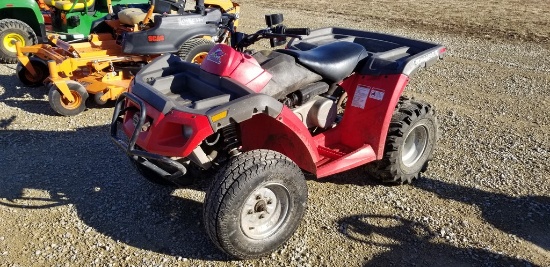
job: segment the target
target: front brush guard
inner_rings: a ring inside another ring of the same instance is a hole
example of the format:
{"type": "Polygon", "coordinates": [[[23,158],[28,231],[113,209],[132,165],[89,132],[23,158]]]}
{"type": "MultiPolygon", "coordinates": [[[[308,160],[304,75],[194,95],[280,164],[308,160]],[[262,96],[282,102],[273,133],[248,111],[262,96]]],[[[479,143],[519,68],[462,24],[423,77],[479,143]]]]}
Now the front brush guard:
{"type": "Polygon", "coordinates": [[[110,132],[111,138],[115,143],[119,147],[127,153],[137,163],[149,169],[165,179],[175,184],[182,184],[182,182],[179,178],[187,173],[187,168],[179,162],[164,156],[140,150],[135,148],[137,139],[141,128],[145,124],[146,114],[146,107],[142,100],[131,93],[125,92],[117,99],[110,128],[110,132]],[[121,117],[129,108],[122,108],[126,98],[139,106],[139,119],[128,143],[118,136],[118,124],[120,121],[121,117]],[[178,170],[172,174],[168,172],[154,163],[147,159],[150,159],[164,163],[178,170]]]}

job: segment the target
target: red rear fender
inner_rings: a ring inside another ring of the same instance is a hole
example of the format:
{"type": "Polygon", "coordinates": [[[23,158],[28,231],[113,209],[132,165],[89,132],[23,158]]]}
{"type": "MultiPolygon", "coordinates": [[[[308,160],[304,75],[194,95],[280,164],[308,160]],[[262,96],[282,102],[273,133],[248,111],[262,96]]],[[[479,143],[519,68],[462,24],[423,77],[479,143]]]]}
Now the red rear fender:
{"type": "Polygon", "coordinates": [[[359,75],[354,79],[346,80],[347,84],[342,85],[345,89],[348,95],[346,106],[345,114],[342,121],[334,130],[333,134],[338,133],[342,143],[351,148],[359,148],[366,144],[370,144],[379,160],[383,155],[385,141],[390,121],[399,99],[409,79],[406,75],[365,76],[359,75]]]}

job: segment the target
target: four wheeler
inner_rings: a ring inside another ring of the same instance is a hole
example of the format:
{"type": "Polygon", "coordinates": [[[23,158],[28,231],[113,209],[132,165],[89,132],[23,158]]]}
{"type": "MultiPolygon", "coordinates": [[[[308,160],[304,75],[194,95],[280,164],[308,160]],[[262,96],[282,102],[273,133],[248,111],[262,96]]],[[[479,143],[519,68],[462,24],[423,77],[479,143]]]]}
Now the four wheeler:
{"type": "Polygon", "coordinates": [[[217,44],[209,53],[201,65],[190,64],[170,55],[161,56],[143,68],[136,76],[129,90],[117,100],[111,126],[111,136],[114,142],[128,154],[133,164],[144,177],[158,184],[183,184],[198,170],[212,170],[201,174],[215,172],[213,183],[206,193],[203,215],[206,230],[213,242],[226,253],[235,258],[252,258],[268,254],[278,248],[295,232],[305,211],[308,194],[303,172],[311,173],[319,179],[376,161],[376,172],[383,181],[398,183],[410,182],[425,171],[436,143],[437,122],[432,106],[422,101],[409,99],[401,96],[412,74],[422,67],[428,66],[444,56],[446,48],[440,45],[391,35],[343,28],[325,28],[312,31],[308,37],[298,38],[309,33],[307,28],[290,29],[281,24],[283,15],[266,15],[267,28],[252,34],[232,33],[232,46],[217,44]],[[255,52],[247,51],[246,47],[261,39],[270,39],[272,46],[284,44],[287,37],[294,37],[285,49],[255,52]]]}
{"type": "MultiPolygon", "coordinates": [[[[47,32],[56,32],[61,33],[60,38],[67,40],[76,40],[85,39],[91,33],[97,31],[96,27],[99,21],[108,14],[111,0],[19,0],[0,0],[0,62],[5,63],[16,63],[17,59],[16,54],[16,48],[14,42],[19,41],[23,46],[32,45],[39,43],[47,43],[47,32]]],[[[115,7],[120,6],[125,6],[133,4],[147,4],[148,0],[115,0],[115,7]]]]}
{"type": "Polygon", "coordinates": [[[220,43],[229,41],[227,31],[219,27],[220,22],[227,21],[222,15],[225,10],[237,14],[239,10],[239,5],[228,0],[207,0],[207,5],[216,8],[205,8],[205,1],[197,1],[196,9],[192,11],[177,10],[172,14],[174,5],[161,0],[151,6],[147,13],[137,8],[124,9],[118,13],[118,18],[102,21],[113,29],[113,33],[92,34],[89,41],[69,44],[52,35],[49,40],[51,44],[45,44],[23,47],[17,46],[19,64],[16,70],[20,81],[27,86],[39,86],[45,81],[48,88],[50,106],[59,114],[67,116],[77,115],[86,109],[86,100],[91,94],[96,104],[103,105],[109,100],[114,100],[125,90],[134,74],[155,57],[163,53],[176,53],[187,62],[200,63],[217,41],[220,43]],[[221,8],[214,4],[224,4],[221,8]],[[34,54],[30,58],[25,53],[34,54]]]}

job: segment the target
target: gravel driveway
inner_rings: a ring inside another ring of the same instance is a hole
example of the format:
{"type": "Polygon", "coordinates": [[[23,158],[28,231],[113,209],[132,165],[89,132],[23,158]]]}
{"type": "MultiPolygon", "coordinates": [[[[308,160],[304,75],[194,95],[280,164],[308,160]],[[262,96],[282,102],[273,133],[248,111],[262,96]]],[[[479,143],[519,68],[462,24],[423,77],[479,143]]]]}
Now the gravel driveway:
{"type": "Polygon", "coordinates": [[[22,87],[14,75],[15,65],[0,65],[0,266],[335,266],[550,266],[550,111],[550,51],[547,43],[508,41],[502,38],[471,37],[422,29],[412,30],[383,21],[347,16],[346,12],[298,11],[286,8],[273,9],[262,7],[258,1],[246,0],[242,2],[242,31],[251,32],[263,26],[263,14],[283,12],[288,26],[317,28],[332,25],[393,33],[445,44],[449,48],[448,58],[414,76],[405,94],[431,103],[437,108],[441,135],[434,159],[424,177],[411,185],[385,186],[366,176],[364,167],[319,180],[310,177],[307,181],[310,193],[307,213],[298,231],[284,247],[270,256],[256,260],[230,262],[208,239],[202,224],[202,202],[209,180],[205,179],[186,189],[171,190],[150,184],[133,170],[124,155],[110,141],[107,127],[113,108],[92,108],[75,117],[59,117],[49,108],[46,89],[22,87]]]}

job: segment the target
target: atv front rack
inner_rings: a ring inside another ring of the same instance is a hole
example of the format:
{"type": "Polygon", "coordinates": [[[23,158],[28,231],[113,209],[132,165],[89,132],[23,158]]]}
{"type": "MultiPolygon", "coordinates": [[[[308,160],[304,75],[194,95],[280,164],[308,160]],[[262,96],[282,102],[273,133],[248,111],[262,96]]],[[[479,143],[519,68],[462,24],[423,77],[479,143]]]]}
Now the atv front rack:
{"type": "Polygon", "coordinates": [[[177,184],[181,183],[177,178],[187,174],[187,169],[184,165],[177,161],[164,156],[144,151],[136,148],[136,143],[139,134],[146,121],[146,107],[142,100],[131,93],[125,92],[117,99],[110,128],[111,139],[115,142],[115,144],[123,150],[138,163],[167,180],[177,184]],[[118,136],[118,126],[121,121],[121,117],[129,108],[122,108],[125,103],[126,98],[139,106],[139,115],[136,121],[133,117],[133,122],[135,126],[134,130],[128,142],[127,142],[118,136]],[[178,170],[171,174],[148,159],[161,162],[172,167],[178,170]]]}

